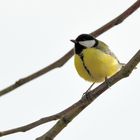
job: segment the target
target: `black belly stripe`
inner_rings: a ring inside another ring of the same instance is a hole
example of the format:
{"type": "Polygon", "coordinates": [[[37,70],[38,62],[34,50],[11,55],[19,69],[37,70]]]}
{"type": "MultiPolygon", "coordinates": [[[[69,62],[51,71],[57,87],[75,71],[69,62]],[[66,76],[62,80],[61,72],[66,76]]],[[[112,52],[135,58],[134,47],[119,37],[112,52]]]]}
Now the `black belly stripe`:
{"type": "Polygon", "coordinates": [[[92,75],[89,70],[86,66],[84,61],[84,57],[82,53],[81,55],[79,55],[83,63],[83,65],[85,69],[89,75],[90,76],[92,77],[92,75]]]}

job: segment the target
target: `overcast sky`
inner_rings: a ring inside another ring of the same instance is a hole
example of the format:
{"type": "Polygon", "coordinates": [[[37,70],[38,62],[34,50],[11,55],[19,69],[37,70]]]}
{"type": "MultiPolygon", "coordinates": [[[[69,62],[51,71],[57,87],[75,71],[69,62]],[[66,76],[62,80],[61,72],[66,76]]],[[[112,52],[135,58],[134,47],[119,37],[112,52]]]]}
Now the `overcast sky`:
{"type": "MultiPolygon", "coordinates": [[[[135,0],[104,0],[66,0],[52,0],[48,1],[44,0],[0,0],[0,62],[1,66],[0,71],[0,90],[13,83],[17,80],[30,74],[50,64],[62,56],[74,46],[70,41],[70,39],[75,39],[80,33],[89,33],[95,30],[115,17],[128,8],[135,0]]],[[[140,82],[140,70],[138,65],[138,69],[134,70],[130,77],[122,80],[109,89],[97,99],[77,117],[55,138],[58,140],[79,139],[83,140],[88,139],[103,140],[121,140],[125,139],[130,140],[140,140],[140,108],[139,110],[140,102],[139,84],[140,82]]],[[[83,92],[86,91],[90,84],[79,77],[74,67],[72,57],[61,69],[56,69],[27,84],[0,98],[0,129],[1,131],[24,125],[44,117],[61,111],[81,98],[83,92]]],[[[140,33],[139,29],[140,21],[140,13],[138,9],[135,13],[128,18],[121,24],[98,37],[102,41],[106,42],[115,53],[120,61],[126,64],[132,56],[140,49],[140,33]]],[[[52,127],[55,122],[51,122],[31,130],[25,133],[19,133],[3,137],[0,138],[0,140],[32,140],[44,134],[48,129],[52,127]]]]}

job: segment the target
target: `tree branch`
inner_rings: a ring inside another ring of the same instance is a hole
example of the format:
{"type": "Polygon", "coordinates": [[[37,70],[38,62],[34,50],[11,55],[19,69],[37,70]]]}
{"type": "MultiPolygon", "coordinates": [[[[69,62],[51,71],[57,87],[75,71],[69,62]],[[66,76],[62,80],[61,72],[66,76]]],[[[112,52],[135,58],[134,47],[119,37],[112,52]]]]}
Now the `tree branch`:
{"type": "Polygon", "coordinates": [[[121,23],[129,16],[134,12],[140,7],[140,0],[137,0],[136,2],[125,11],[121,14],[106,24],[100,28],[95,31],[90,33],[92,35],[96,37],[100,35],[113,27],[120,24],[121,23]]]}
{"type": "Polygon", "coordinates": [[[69,123],[84,109],[93,101],[106,90],[109,88],[108,85],[109,82],[109,86],[111,86],[113,85],[120,80],[129,76],[133,70],[140,61],[140,49],[135,55],[127,64],[122,70],[113,76],[109,79],[108,78],[108,82],[106,82],[103,83],[99,86],[93,90],[89,92],[88,93],[88,98],[84,97],[81,100],[81,104],[74,110],[70,112],[69,112],[54,125],[49,131],[40,137],[35,140],[53,140],[67,125],[69,123]],[[91,100],[86,100],[89,99],[91,100]]]}
{"type": "Polygon", "coordinates": [[[54,120],[58,120],[58,122],[46,133],[42,136],[36,139],[37,140],[51,140],[61,131],[66,127],[68,123],[72,120],[84,109],[100,95],[106,90],[109,88],[108,86],[108,82],[110,87],[111,86],[113,85],[120,80],[124,78],[129,76],[133,70],[140,61],[140,49],[127,64],[116,74],[107,80],[109,81],[103,83],[93,90],[87,93],[86,97],[84,96],[77,102],[68,108],[59,113],[56,114],[48,117],[43,118],[37,121],[24,126],[1,132],[0,131],[0,136],[8,135],[11,134],[19,132],[24,132],[29,130],[40,125],[54,120]]]}
{"type": "MultiPolygon", "coordinates": [[[[73,55],[74,54],[73,49],[72,49],[68,52],[62,57],[53,63],[42,69],[32,74],[17,81],[13,84],[5,88],[0,91],[0,96],[2,96],[6,94],[23,85],[26,83],[27,83],[35,79],[52,70],[59,67],[63,66],[73,55]]],[[[108,30],[115,26],[119,24],[130,15],[140,7],[140,0],[137,0],[136,2],[120,15],[103,26],[95,31],[90,33],[92,35],[95,37],[96,37],[108,30]]]]}

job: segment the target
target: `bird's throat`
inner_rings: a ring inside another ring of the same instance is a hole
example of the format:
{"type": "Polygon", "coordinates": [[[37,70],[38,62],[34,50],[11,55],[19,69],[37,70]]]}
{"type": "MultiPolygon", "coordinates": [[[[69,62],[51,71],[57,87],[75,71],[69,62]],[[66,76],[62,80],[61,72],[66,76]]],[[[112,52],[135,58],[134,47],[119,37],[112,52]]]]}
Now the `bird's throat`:
{"type": "Polygon", "coordinates": [[[87,48],[79,44],[75,44],[75,53],[79,55],[81,54],[84,49],[85,49],[87,48]]]}

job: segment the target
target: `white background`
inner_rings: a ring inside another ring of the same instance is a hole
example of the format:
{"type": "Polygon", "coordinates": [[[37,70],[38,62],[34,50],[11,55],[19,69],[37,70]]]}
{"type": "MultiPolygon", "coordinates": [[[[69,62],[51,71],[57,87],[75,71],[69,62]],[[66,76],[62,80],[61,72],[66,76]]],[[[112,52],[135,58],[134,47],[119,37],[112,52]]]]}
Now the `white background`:
{"type": "MultiPolygon", "coordinates": [[[[30,74],[50,64],[62,56],[74,46],[69,40],[75,38],[82,33],[89,33],[95,30],[118,15],[129,7],[135,0],[84,0],[68,0],[70,1],[62,0],[57,1],[55,0],[1,0],[0,3],[0,83],[0,90],[13,83],[17,80],[30,74]]],[[[140,95],[139,91],[140,75],[139,65],[138,68],[127,78],[119,82],[109,89],[87,108],[64,129],[56,138],[58,140],[79,139],[83,140],[88,139],[103,140],[121,140],[125,139],[130,140],[140,140],[140,95]]],[[[90,84],[79,77],[73,65],[73,57],[60,69],[56,69],[25,85],[0,98],[0,131],[6,130],[15,127],[24,125],[41,118],[61,111],[81,98],[83,92],[88,88],[90,84]]],[[[101,35],[98,39],[102,40],[108,44],[118,57],[121,62],[127,63],[130,58],[139,50],[140,44],[139,40],[140,34],[139,30],[140,20],[140,13],[138,9],[135,13],[128,18],[121,24],[101,35]]],[[[19,133],[3,137],[0,138],[0,140],[33,140],[46,132],[56,122],[52,122],[43,125],[24,133],[19,133]]]]}

